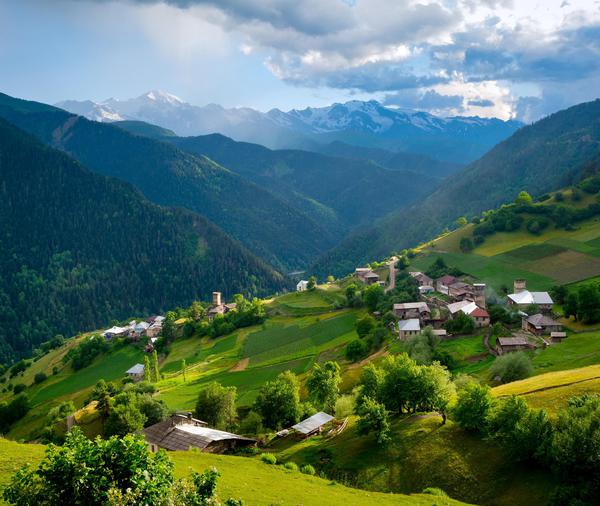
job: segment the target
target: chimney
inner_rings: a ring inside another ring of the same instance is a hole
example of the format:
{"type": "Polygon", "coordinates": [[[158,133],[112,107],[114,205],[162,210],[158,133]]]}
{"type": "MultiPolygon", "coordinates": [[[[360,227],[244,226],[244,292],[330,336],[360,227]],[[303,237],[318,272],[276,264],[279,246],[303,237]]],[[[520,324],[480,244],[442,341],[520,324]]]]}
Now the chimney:
{"type": "Polygon", "coordinates": [[[526,290],[526,280],[522,279],[516,279],[514,282],[514,293],[520,293],[526,290]]]}
{"type": "Polygon", "coordinates": [[[213,306],[218,306],[222,305],[221,296],[221,292],[213,292],[212,295],[212,302],[213,306]]]}
{"type": "Polygon", "coordinates": [[[486,285],[482,283],[478,283],[473,285],[474,289],[474,302],[481,308],[486,309],[486,300],[485,291],[486,285]]]}

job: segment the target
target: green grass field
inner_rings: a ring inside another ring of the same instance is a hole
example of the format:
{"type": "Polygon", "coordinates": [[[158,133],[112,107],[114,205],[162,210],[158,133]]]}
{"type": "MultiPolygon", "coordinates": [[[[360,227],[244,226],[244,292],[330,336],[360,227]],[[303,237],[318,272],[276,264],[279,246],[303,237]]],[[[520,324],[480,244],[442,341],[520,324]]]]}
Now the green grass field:
{"type": "MultiPolygon", "coordinates": [[[[257,459],[209,454],[197,452],[174,452],[169,454],[175,465],[175,476],[179,478],[186,477],[193,470],[200,472],[208,468],[215,467],[220,473],[217,492],[221,498],[241,498],[248,504],[259,506],[297,504],[318,506],[323,504],[334,505],[361,506],[365,504],[428,506],[458,505],[463,503],[446,498],[422,494],[408,496],[406,495],[375,493],[350,488],[316,477],[307,476],[296,471],[289,471],[277,466],[270,466],[261,462],[257,459]]],[[[0,439],[0,491],[9,482],[11,477],[19,468],[28,463],[35,465],[42,459],[44,452],[43,445],[26,445],[0,439]]],[[[0,504],[4,504],[0,497],[0,504]]]]}
{"type": "Polygon", "coordinates": [[[451,496],[475,504],[516,505],[543,504],[552,488],[551,477],[547,474],[516,465],[494,444],[460,430],[450,421],[442,427],[439,416],[412,416],[408,419],[396,418],[392,424],[392,442],[384,447],[379,447],[372,436],[359,436],[356,431],[355,418],[351,419],[348,428],[337,437],[328,440],[325,436],[318,436],[302,441],[278,440],[271,449],[283,460],[300,464],[309,463],[326,471],[328,475],[346,483],[373,491],[409,493],[422,490],[426,487],[440,487],[451,496]]]}

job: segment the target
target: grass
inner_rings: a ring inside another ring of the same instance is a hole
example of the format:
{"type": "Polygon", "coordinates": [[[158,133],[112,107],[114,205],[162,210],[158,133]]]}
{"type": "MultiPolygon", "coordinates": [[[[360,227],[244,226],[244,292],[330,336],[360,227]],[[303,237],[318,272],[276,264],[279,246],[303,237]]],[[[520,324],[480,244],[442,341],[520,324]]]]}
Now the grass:
{"type": "MultiPolygon", "coordinates": [[[[188,476],[191,470],[200,472],[211,467],[217,468],[221,475],[218,482],[218,493],[221,498],[242,498],[246,504],[261,506],[280,504],[301,504],[305,506],[327,504],[343,504],[349,506],[360,506],[367,504],[425,506],[449,506],[462,504],[451,499],[422,494],[409,496],[396,494],[374,493],[350,488],[316,477],[307,476],[296,471],[285,470],[280,467],[263,464],[256,459],[194,452],[174,452],[169,454],[175,465],[175,477],[180,478],[188,476]]],[[[14,472],[27,463],[37,464],[42,458],[44,453],[44,445],[26,445],[0,439],[0,487],[6,486],[14,472]]]]}
{"type": "Polygon", "coordinates": [[[547,373],[535,376],[527,379],[506,384],[493,388],[493,394],[499,397],[511,395],[517,395],[524,396],[530,406],[536,408],[543,408],[554,414],[561,408],[565,406],[571,397],[585,394],[600,393],[600,364],[581,368],[547,373]]]}
{"type": "Polygon", "coordinates": [[[547,348],[536,350],[533,357],[533,362],[535,373],[540,374],[547,372],[558,371],[578,368],[595,364],[600,364],[600,332],[588,332],[579,334],[571,334],[559,344],[553,345],[547,348]]]}
{"type": "Polygon", "coordinates": [[[344,297],[340,288],[336,284],[330,285],[322,285],[313,290],[300,292],[292,292],[273,299],[267,305],[267,311],[271,314],[277,315],[300,316],[319,314],[331,311],[340,306],[343,302],[344,297]]]}
{"type": "Polygon", "coordinates": [[[310,463],[319,471],[325,471],[328,476],[349,484],[370,490],[384,492],[409,493],[422,490],[426,487],[439,487],[451,496],[467,502],[479,504],[514,505],[543,504],[552,488],[551,477],[547,474],[516,465],[494,444],[462,431],[450,421],[442,427],[440,417],[425,415],[407,419],[397,418],[392,421],[392,441],[384,447],[377,445],[372,436],[359,436],[356,431],[355,419],[351,418],[348,428],[340,435],[332,439],[319,436],[298,442],[280,440],[269,449],[284,461],[292,461],[299,465],[310,463]]]}

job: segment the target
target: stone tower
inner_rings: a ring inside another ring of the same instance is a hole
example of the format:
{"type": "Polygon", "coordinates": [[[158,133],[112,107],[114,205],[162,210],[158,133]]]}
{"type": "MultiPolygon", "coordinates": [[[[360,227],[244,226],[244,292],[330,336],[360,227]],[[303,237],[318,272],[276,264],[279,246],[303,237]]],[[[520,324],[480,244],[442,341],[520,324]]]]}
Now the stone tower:
{"type": "Polygon", "coordinates": [[[474,291],[474,302],[481,308],[486,309],[486,293],[485,295],[486,284],[482,283],[477,283],[473,285],[474,291]]]}
{"type": "Polygon", "coordinates": [[[212,295],[212,302],[213,306],[218,306],[222,305],[221,292],[213,292],[212,295]]]}
{"type": "Polygon", "coordinates": [[[514,282],[514,293],[520,293],[526,290],[526,280],[522,279],[516,279],[514,282]]]}

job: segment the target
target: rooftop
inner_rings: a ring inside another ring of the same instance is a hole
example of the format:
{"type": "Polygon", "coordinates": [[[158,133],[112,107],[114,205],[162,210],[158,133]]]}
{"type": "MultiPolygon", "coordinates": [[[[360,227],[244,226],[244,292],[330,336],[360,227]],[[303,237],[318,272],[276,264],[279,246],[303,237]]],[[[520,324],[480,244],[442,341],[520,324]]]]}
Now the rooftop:
{"type": "Polygon", "coordinates": [[[292,428],[297,431],[303,434],[309,434],[313,432],[323,425],[329,422],[334,419],[334,417],[324,412],[319,412],[293,426],[292,428]]]}
{"type": "Polygon", "coordinates": [[[472,301],[460,301],[454,303],[448,304],[447,307],[451,314],[455,314],[460,311],[468,315],[469,315],[479,307],[472,301]]]}
{"type": "Polygon", "coordinates": [[[419,319],[413,318],[415,319],[400,320],[398,323],[398,327],[399,331],[420,331],[420,323],[419,319]]]}
{"type": "Polygon", "coordinates": [[[511,300],[517,304],[521,305],[530,304],[545,304],[543,305],[553,304],[553,301],[548,292],[531,292],[527,290],[521,291],[523,292],[509,294],[508,296],[511,300]]]}
{"type": "Polygon", "coordinates": [[[518,345],[524,346],[528,345],[528,340],[522,337],[500,337],[496,340],[500,346],[520,346],[518,345]]]}
{"type": "Polygon", "coordinates": [[[540,313],[527,317],[527,322],[537,327],[552,326],[560,325],[561,324],[551,318],[540,313]]]}
{"type": "Polygon", "coordinates": [[[126,374],[130,374],[135,375],[144,373],[144,366],[143,364],[137,363],[128,370],[127,369],[126,374]]]}
{"type": "Polygon", "coordinates": [[[393,309],[396,310],[402,310],[417,309],[422,310],[429,311],[429,308],[426,302],[410,302],[408,303],[397,303],[393,305],[393,309]]]}

